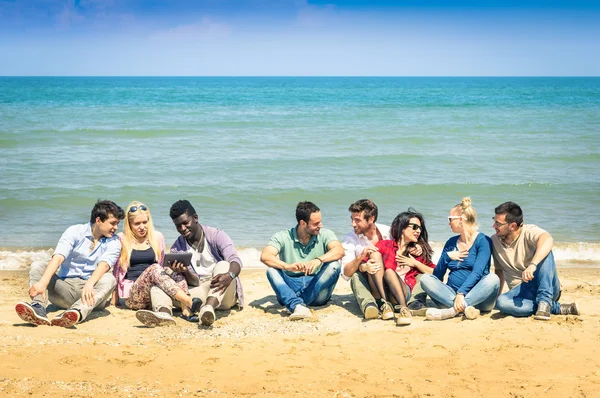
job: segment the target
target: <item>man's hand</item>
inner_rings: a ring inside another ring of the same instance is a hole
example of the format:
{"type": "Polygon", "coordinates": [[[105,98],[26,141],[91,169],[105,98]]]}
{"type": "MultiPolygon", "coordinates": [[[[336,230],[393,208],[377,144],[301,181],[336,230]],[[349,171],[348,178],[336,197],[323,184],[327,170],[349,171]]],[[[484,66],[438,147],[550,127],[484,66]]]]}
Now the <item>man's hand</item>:
{"type": "Polygon", "coordinates": [[[455,299],[454,302],[454,308],[457,313],[463,312],[464,311],[466,307],[466,303],[465,298],[462,294],[457,294],[455,299]]]}
{"type": "Polygon", "coordinates": [[[303,268],[304,269],[302,269],[305,274],[305,275],[309,275],[313,274],[314,270],[322,264],[323,264],[321,260],[314,259],[307,262],[301,264],[303,268]]]}
{"type": "Polygon", "coordinates": [[[461,250],[448,251],[447,253],[451,260],[458,261],[464,261],[465,258],[468,257],[468,250],[463,249],[461,250]]]}
{"type": "Polygon", "coordinates": [[[46,300],[46,290],[47,286],[40,282],[36,283],[30,287],[29,291],[29,295],[31,299],[32,299],[40,294],[42,294],[43,299],[46,300]]]}
{"type": "Polygon", "coordinates": [[[534,279],[534,274],[537,269],[537,266],[533,264],[531,264],[523,271],[522,275],[522,279],[524,282],[528,282],[534,279]]]}
{"type": "Polygon", "coordinates": [[[211,280],[210,288],[216,292],[216,293],[220,293],[225,291],[229,286],[233,280],[228,271],[227,273],[219,274],[213,277],[211,280]]]}
{"type": "Polygon", "coordinates": [[[182,262],[174,261],[173,261],[168,263],[169,268],[171,268],[174,272],[181,273],[188,273],[189,271],[187,266],[185,266],[182,262]]]}
{"type": "Polygon", "coordinates": [[[304,268],[303,263],[301,263],[295,262],[297,263],[287,264],[286,263],[285,269],[286,271],[295,272],[304,272],[304,268]]]}
{"type": "Polygon", "coordinates": [[[423,251],[420,245],[416,244],[416,245],[410,248],[409,253],[413,256],[418,257],[422,255],[423,253],[423,251]]]}
{"type": "Polygon", "coordinates": [[[371,253],[380,251],[379,250],[379,249],[371,244],[370,245],[364,248],[359,257],[361,260],[362,261],[367,258],[369,258],[371,253]]]}
{"type": "Polygon", "coordinates": [[[382,264],[373,259],[369,259],[366,263],[361,263],[359,266],[359,271],[364,272],[371,274],[375,274],[376,273],[382,268],[382,264]]]}
{"type": "Polygon", "coordinates": [[[413,268],[417,267],[420,263],[409,254],[408,256],[405,256],[401,254],[397,253],[396,256],[396,261],[398,266],[407,266],[413,268]]]}
{"type": "Polygon", "coordinates": [[[82,290],[82,294],[81,298],[84,305],[91,306],[93,306],[95,302],[94,285],[88,281],[84,286],[82,290]]]}

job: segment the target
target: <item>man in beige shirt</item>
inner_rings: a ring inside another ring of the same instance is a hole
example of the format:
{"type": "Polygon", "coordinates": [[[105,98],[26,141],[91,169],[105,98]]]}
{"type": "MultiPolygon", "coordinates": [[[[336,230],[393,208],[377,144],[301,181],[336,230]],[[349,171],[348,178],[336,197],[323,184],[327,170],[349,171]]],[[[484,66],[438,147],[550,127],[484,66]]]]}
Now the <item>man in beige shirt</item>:
{"type": "Polygon", "coordinates": [[[501,312],[518,317],[527,317],[535,313],[534,318],[540,320],[550,320],[550,314],[563,315],[579,315],[579,311],[576,303],[561,305],[558,301],[561,291],[560,284],[552,251],[553,239],[549,233],[533,224],[523,224],[523,212],[519,205],[513,202],[506,202],[495,208],[495,214],[493,227],[497,233],[492,236],[493,249],[492,253],[495,266],[495,271],[500,280],[501,292],[505,280],[510,290],[497,298],[496,307],[501,312]]]}

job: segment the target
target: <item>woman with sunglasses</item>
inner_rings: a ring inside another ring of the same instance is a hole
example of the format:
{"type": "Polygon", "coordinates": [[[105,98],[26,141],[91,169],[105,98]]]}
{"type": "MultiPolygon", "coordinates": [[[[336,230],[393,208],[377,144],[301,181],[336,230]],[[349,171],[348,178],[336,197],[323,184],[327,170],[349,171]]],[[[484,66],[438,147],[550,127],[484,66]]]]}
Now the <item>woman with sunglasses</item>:
{"type": "Polygon", "coordinates": [[[382,319],[394,319],[394,311],[390,301],[399,307],[399,314],[396,320],[397,326],[409,325],[412,320],[411,312],[407,305],[407,300],[411,297],[411,292],[418,282],[417,277],[423,274],[431,273],[435,264],[431,263],[432,250],[428,242],[428,236],[423,215],[410,208],[408,211],[400,213],[393,221],[389,231],[392,239],[379,241],[375,246],[379,249],[370,254],[370,259],[373,266],[369,268],[368,277],[372,292],[375,297],[380,296],[382,303],[380,308],[382,319]],[[416,247],[420,248],[421,255],[414,257],[410,254],[416,247]]]}
{"type": "Polygon", "coordinates": [[[489,273],[492,244],[490,238],[477,230],[478,226],[476,222],[477,214],[472,206],[470,197],[465,197],[462,201],[451,209],[448,219],[451,230],[458,235],[451,238],[447,241],[433,274],[424,276],[421,280],[422,287],[436,304],[443,309],[431,308],[426,311],[426,318],[430,320],[441,320],[451,318],[463,312],[467,319],[474,319],[478,317],[481,311],[489,311],[493,309],[499,288],[499,278],[493,273],[489,273]],[[446,285],[442,282],[447,270],[449,270],[448,279],[446,285]]]}
{"type": "Polygon", "coordinates": [[[124,223],[123,232],[118,234],[121,240],[122,246],[121,254],[113,270],[117,284],[111,304],[117,305],[120,297],[125,299],[125,304],[129,309],[137,310],[136,317],[144,324],[151,327],[176,324],[172,317],[171,308],[154,308],[152,301],[152,289],[159,289],[165,292],[173,299],[181,303],[183,315],[188,318],[198,311],[201,305],[201,300],[190,298],[186,278],[180,273],[171,273],[170,277],[161,265],[164,257],[164,238],[162,234],[154,229],[150,212],[147,206],[140,202],[134,201],[127,208],[127,213],[124,223]]]}

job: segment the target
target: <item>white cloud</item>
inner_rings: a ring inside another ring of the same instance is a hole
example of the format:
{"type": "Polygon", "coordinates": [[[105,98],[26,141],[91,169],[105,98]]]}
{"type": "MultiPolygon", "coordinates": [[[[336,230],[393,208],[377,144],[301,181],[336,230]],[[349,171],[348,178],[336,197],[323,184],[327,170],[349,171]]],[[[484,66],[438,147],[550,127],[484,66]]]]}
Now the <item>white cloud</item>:
{"type": "Polygon", "coordinates": [[[190,24],[180,25],[173,28],[163,29],[152,33],[149,39],[162,42],[175,42],[192,40],[215,39],[221,39],[229,37],[232,31],[231,25],[214,21],[209,17],[203,17],[199,22],[190,24]]]}

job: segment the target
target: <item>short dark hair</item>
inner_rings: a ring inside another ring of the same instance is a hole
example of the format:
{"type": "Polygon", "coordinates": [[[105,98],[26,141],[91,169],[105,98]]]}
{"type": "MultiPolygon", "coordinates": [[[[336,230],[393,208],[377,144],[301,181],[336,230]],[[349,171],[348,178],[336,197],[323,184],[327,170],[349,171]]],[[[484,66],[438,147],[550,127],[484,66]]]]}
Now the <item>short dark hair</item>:
{"type": "Polygon", "coordinates": [[[364,218],[367,219],[374,216],[374,221],[377,221],[378,215],[378,208],[374,202],[368,199],[361,199],[351,204],[348,210],[352,213],[357,213],[364,212],[364,218]]]}
{"type": "Polygon", "coordinates": [[[179,200],[174,203],[171,207],[169,212],[171,219],[177,218],[186,212],[189,216],[193,216],[197,215],[196,211],[188,200],[179,200]]]}
{"type": "Polygon", "coordinates": [[[496,215],[505,215],[505,220],[509,223],[515,222],[520,227],[523,223],[523,213],[521,207],[517,204],[513,202],[508,201],[496,207],[494,211],[496,215]]]}
{"type": "Polygon", "coordinates": [[[321,210],[314,203],[307,201],[297,203],[296,212],[296,219],[298,223],[302,220],[307,223],[310,219],[310,215],[321,210]]]}
{"type": "Polygon", "coordinates": [[[111,215],[120,220],[124,219],[125,214],[123,209],[113,202],[108,200],[98,200],[95,204],[91,212],[90,221],[93,225],[98,217],[99,217],[102,222],[106,221],[109,217],[111,215]]]}

